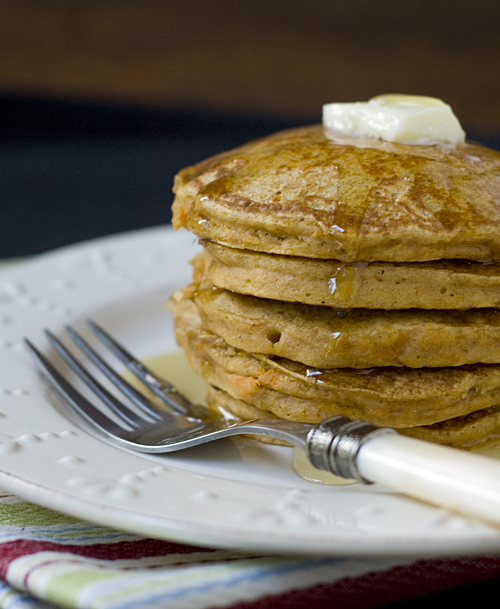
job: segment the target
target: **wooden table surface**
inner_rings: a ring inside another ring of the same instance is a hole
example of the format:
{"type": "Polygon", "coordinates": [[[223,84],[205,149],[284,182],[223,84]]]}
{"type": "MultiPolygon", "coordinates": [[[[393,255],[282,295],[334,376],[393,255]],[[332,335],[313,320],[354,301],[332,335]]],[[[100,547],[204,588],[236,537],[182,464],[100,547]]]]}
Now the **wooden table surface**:
{"type": "Polygon", "coordinates": [[[320,107],[324,102],[363,100],[380,93],[399,92],[435,95],[450,103],[466,128],[478,132],[500,132],[500,3],[496,0],[476,0],[469,2],[434,0],[374,0],[246,0],[239,2],[232,0],[71,0],[0,0],[0,92],[77,99],[136,103],[162,107],[193,107],[240,113],[282,115],[313,120],[320,117],[320,107]]]}

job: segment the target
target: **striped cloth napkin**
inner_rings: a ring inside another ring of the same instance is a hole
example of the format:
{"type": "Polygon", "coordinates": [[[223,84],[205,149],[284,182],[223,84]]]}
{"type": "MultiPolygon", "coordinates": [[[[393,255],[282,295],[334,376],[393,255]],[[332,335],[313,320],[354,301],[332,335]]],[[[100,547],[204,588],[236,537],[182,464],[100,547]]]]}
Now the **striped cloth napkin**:
{"type": "Polygon", "coordinates": [[[143,537],[78,520],[27,502],[16,496],[0,490],[0,609],[42,609],[52,607],[107,609],[193,609],[215,607],[241,609],[323,609],[328,606],[337,609],[362,609],[384,605],[500,576],[500,556],[472,558],[418,560],[404,559],[267,556],[220,549],[209,549],[143,537]]]}

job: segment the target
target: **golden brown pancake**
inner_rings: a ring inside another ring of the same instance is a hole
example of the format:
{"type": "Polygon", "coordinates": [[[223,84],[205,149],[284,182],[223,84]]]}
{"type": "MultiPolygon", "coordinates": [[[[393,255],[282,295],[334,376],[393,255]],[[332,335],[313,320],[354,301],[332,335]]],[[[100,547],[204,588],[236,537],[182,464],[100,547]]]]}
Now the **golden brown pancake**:
{"type": "Polygon", "coordinates": [[[333,260],[323,260],[292,256],[274,255],[225,247],[209,241],[203,241],[207,276],[216,286],[233,291],[265,298],[348,309],[353,308],[397,309],[417,308],[422,309],[464,309],[500,306],[500,264],[471,262],[462,260],[446,260],[418,263],[361,262],[345,263],[333,260]]]}
{"type": "Polygon", "coordinates": [[[467,311],[381,310],[353,309],[349,312],[326,307],[263,299],[215,288],[200,272],[200,266],[195,263],[193,283],[174,294],[176,300],[190,299],[194,302],[200,316],[202,327],[221,337],[231,346],[254,353],[277,356],[321,368],[349,367],[362,368],[381,366],[406,366],[415,368],[443,366],[455,366],[478,363],[500,363],[500,311],[496,309],[472,309],[467,311]]]}
{"type": "Polygon", "coordinates": [[[500,365],[477,364],[468,366],[418,369],[388,367],[359,370],[348,368],[323,370],[282,358],[257,355],[232,347],[212,332],[202,329],[196,307],[189,299],[169,304],[174,313],[177,341],[184,350],[193,369],[212,385],[225,391],[233,397],[281,418],[314,424],[339,413],[354,419],[362,419],[378,425],[400,428],[430,425],[491,407],[500,403],[500,365]]]}
{"type": "MultiPolygon", "coordinates": [[[[451,419],[433,425],[399,428],[399,433],[423,440],[460,448],[473,448],[489,440],[500,436],[500,406],[496,405],[489,408],[451,419]]],[[[259,409],[231,396],[226,392],[210,386],[207,394],[206,402],[209,407],[228,413],[237,419],[246,420],[268,418],[277,418],[273,414],[259,409]]],[[[258,436],[261,441],[266,441],[266,437],[258,436]]]]}
{"type": "Polygon", "coordinates": [[[500,153],[469,143],[452,146],[410,146],[373,139],[327,134],[320,125],[285,131],[245,145],[182,170],[175,179],[174,228],[185,227],[201,239],[205,251],[195,260],[192,284],[178,291],[171,301],[177,339],[195,371],[212,384],[207,403],[241,418],[276,417],[313,424],[337,414],[395,428],[407,435],[454,446],[468,446],[500,434],[500,310],[500,214],[500,153]]]}
{"type": "Polygon", "coordinates": [[[173,222],[176,228],[185,227],[199,237],[232,247],[270,253],[353,262],[389,261],[408,262],[448,259],[463,259],[477,261],[500,260],[500,153],[480,146],[468,143],[451,146],[413,146],[374,140],[364,146],[354,146],[351,138],[328,138],[321,126],[310,126],[281,132],[211,158],[181,171],[176,177],[174,189],[173,222]]]}

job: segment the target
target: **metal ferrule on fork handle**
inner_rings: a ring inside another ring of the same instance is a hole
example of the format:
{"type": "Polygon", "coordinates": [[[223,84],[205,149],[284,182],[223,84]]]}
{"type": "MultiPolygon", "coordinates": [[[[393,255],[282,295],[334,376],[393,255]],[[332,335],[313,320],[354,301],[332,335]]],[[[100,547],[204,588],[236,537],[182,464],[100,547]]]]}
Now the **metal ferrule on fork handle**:
{"type": "Polygon", "coordinates": [[[316,468],[327,471],[344,478],[357,480],[370,485],[373,481],[365,479],[359,471],[356,461],[359,450],[365,441],[374,437],[386,434],[396,434],[395,430],[388,428],[379,428],[369,423],[362,421],[353,421],[344,416],[339,415],[326,420],[311,429],[307,437],[307,444],[309,459],[316,468]]]}

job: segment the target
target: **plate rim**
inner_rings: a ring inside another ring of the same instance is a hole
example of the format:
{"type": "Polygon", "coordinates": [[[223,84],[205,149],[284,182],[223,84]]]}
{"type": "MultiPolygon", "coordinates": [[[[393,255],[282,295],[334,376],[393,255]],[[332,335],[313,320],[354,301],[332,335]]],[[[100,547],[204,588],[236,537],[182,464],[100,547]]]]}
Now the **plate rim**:
{"type": "MultiPolygon", "coordinates": [[[[344,536],[337,534],[335,545],[331,547],[334,538],[330,535],[323,545],[316,538],[308,540],[303,537],[288,536],[281,533],[269,534],[266,543],[247,534],[240,537],[235,532],[239,527],[214,527],[218,532],[209,531],[203,524],[166,517],[161,518],[108,504],[79,496],[24,479],[14,471],[0,467],[0,486],[6,490],[47,508],[60,511],[77,518],[84,518],[105,526],[118,528],[141,535],[154,536],[186,543],[251,551],[346,556],[376,555],[391,556],[445,556],[462,554],[466,555],[498,551],[500,547],[500,531],[483,532],[476,535],[460,535],[460,526],[455,535],[439,539],[431,534],[417,539],[410,535],[406,538],[398,537],[385,537],[381,548],[379,537],[364,537],[360,534],[344,536]]],[[[182,247],[175,244],[171,248],[184,252],[189,242],[194,243],[193,235],[175,233],[170,225],[142,229],[97,238],[53,250],[4,269],[0,269],[0,285],[5,278],[11,281],[60,261],[68,256],[77,256],[103,248],[109,247],[117,251],[143,241],[178,240],[182,247]]],[[[102,303],[103,309],[115,300],[107,296],[102,303]]],[[[120,453],[119,449],[106,445],[107,449],[120,453]]],[[[0,314],[3,305],[0,300],[0,314]]]]}

